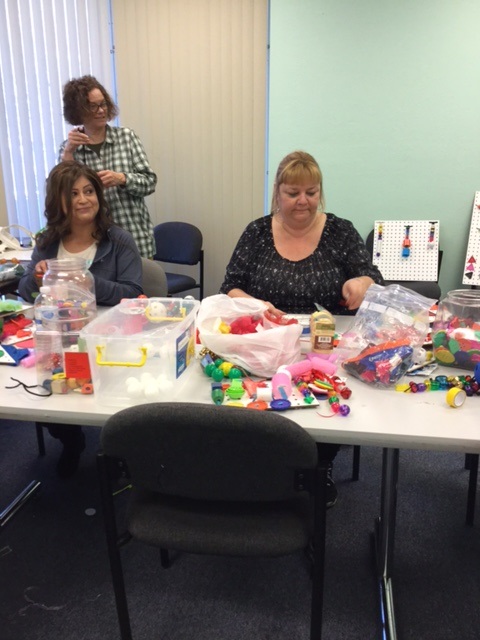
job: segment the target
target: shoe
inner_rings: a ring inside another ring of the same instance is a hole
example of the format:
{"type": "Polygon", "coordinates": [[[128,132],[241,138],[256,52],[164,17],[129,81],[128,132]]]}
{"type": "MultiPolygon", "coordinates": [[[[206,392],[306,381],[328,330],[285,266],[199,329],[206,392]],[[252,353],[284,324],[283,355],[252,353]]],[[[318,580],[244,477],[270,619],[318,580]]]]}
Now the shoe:
{"type": "Polygon", "coordinates": [[[83,432],[80,432],[78,438],[74,443],[69,442],[66,446],[65,444],[56,466],[57,475],[62,478],[68,478],[74,475],[78,468],[81,454],[85,449],[85,436],[83,432]]]}
{"type": "Polygon", "coordinates": [[[332,477],[332,464],[329,464],[327,471],[326,492],[326,507],[329,508],[333,507],[337,503],[338,493],[336,486],[332,477]]]}

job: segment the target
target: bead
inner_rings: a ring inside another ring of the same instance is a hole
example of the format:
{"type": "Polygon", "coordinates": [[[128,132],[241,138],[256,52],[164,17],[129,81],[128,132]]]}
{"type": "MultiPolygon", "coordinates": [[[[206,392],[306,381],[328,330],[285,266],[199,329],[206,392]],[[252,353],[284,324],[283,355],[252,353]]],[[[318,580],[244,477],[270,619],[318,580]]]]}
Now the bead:
{"type": "Polygon", "coordinates": [[[207,376],[211,377],[213,372],[216,368],[215,364],[214,363],[210,363],[206,365],[204,371],[207,376]]]}
{"type": "Polygon", "coordinates": [[[348,405],[342,404],[339,408],[339,413],[344,417],[348,416],[350,412],[350,408],[348,405]]]}
{"type": "Polygon", "coordinates": [[[211,375],[212,379],[219,382],[220,381],[222,381],[224,377],[223,371],[219,368],[215,367],[212,372],[211,375]]]}
{"type": "Polygon", "coordinates": [[[436,376],[435,380],[439,383],[439,387],[441,390],[445,390],[448,389],[448,384],[447,377],[443,375],[438,375],[440,376],[436,376]]]}
{"type": "Polygon", "coordinates": [[[341,397],[344,399],[348,399],[351,397],[352,393],[351,389],[347,388],[349,387],[344,387],[340,392],[341,397]]]}
{"type": "Polygon", "coordinates": [[[423,392],[427,390],[427,388],[425,384],[423,383],[418,383],[417,388],[418,392],[423,392]]]}

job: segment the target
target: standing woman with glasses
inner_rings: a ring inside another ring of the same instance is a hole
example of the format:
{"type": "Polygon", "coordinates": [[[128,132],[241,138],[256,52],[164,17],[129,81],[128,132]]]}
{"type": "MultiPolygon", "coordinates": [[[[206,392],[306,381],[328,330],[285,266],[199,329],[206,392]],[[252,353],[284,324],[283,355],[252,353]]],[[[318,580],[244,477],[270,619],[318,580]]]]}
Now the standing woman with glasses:
{"type": "Polygon", "coordinates": [[[137,135],[129,128],[111,126],[107,123],[118,115],[118,109],[106,90],[93,76],[86,75],[80,78],[73,79],[66,83],[63,89],[63,114],[66,121],[75,127],[68,133],[68,139],[61,144],[58,162],[74,160],[87,165],[97,173],[104,187],[105,198],[114,222],[126,229],[133,235],[141,255],[150,259],[154,254],[153,225],[144,198],[154,192],[157,181],[157,177],[150,167],[143,145],[137,135]]]}

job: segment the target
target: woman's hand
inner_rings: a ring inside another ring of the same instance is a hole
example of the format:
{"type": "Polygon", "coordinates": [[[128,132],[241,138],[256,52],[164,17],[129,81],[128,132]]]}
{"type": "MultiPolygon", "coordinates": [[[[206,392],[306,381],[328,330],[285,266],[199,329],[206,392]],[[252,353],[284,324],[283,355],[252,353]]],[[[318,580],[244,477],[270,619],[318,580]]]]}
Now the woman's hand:
{"type": "Polygon", "coordinates": [[[345,282],[342,288],[342,295],[344,299],[346,308],[350,310],[358,309],[364,298],[366,292],[370,285],[374,283],[373,279],[367,276],[358,277],[350,279],[345,282]]]}
{"type": "Polygon", "coordinates": [[[273,316],[278,317],[285,315],[285,312],[280,310],[275,307],[270,303],[266,301],[262,301],[267,305],[267,311],[271,313],[273,316]]]}
{"type": "Polygon", "coordinates": [[[125,185],[126,181],[126,177],[124,173],[118,173],[113,171],[107,170],[97,171],[97,174],[100,178],[104,187],[107,188],[112,187],[121,186],[125,185]]]}
{"type": "Polygon", "coordinates": [[[65,146],[64,152],[62,157],[64,161],[74,160],[73,154],[80,145],[89,143],[90,139],[86,133],[84,132],[82,128],[78,128],[76,127],[69,132],[67,142],[65,146]]]}
{"type": "Polygon", "coordinates": [[[34,277],[36,282],[39,287],[41,286],[43,281],[43,277],[47,270],[47,264],[46,260],[42,260],[37,263],[35,267],[34,273],[34,277]]]}

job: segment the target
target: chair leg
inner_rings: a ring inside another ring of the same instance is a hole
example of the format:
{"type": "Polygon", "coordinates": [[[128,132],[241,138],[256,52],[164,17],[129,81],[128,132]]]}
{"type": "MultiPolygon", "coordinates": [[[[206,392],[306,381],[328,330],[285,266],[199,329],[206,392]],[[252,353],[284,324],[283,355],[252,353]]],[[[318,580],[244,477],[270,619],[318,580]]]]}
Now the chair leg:
{"type": "Polygon", "coordinates": [[[160,548],[160,552],[161,566],[164,568],[170,568],[171,564],[168,550],[166,549],[160,548]]]}
{"type": "Polygon", "coordinates": [[[471,462],[472,458],[475,454],[466,453],[465,456],[464,468],[467,470],[470,470],[471,466],[471,462]]]}
{"type": "Polygon", "coordinates": [[[467,454],[469,457],[469,481],[467,497],[466,524],[473,527],[474,519],[478,473],[479,454],[467,454]]]}
{"type": "Polygon", "coordinates": [[[123,571],[119,549],[117,528],[115,514],[115,508],[113,502],[112,488],[108,465],[108,461],[101,452],[97,456],[97,468],[99,473],[101,494],[109,558],[114,592],[121,640],[132,640],[132,636],[125,587],[123,571]]]}
{"type": "Polygon", "coordinates": [[[40,456],[45,456],[46,453],[43,427],[41,423],[36,422],[35,424],[37,441],[39,453],[40,456]]]}
{"type": "Polygon", "coordinates": [[[359,475],[360,455],[361,449],[360,445],[354,445],[353,450],[352,476],[352,481],[359,481],[359,475]]]}
{"type": "Polygon", "coordinates": [[[315,513],[313,547],[313,553],[314,559],[312,575],[311,625],[310,630],[310,640],[321,640],[322,632],[324,589],[325,555],[326,529],[326,489],[328,466],[328,462],[325,461],[320,463],[316,471],[315,513]]]}

